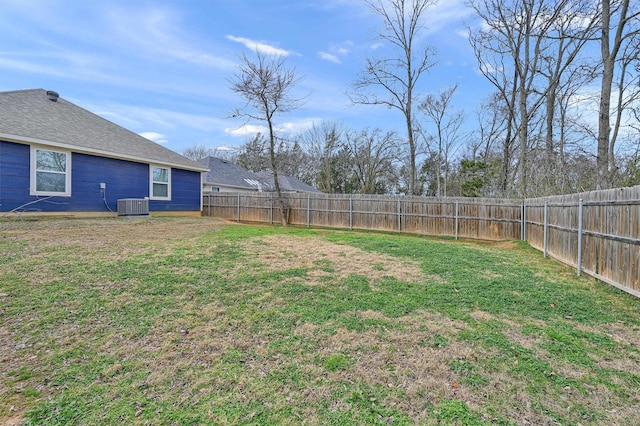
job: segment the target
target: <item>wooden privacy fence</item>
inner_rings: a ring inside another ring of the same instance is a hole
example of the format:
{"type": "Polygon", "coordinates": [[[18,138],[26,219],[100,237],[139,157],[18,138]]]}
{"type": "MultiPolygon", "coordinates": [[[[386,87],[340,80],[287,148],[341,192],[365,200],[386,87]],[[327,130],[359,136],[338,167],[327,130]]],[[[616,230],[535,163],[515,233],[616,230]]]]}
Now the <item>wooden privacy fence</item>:
{"type": "MultiPolygon", "coordinates": [[[[522,202],[510,200],[459,198],[359,195],[289,193],[284,195],[289,211],[289,224],[305,226],[384,231],[439,236],[493,240],[513,239],[521,237],[522,202]]],[[[275,195],[269,193],[230,193],[221,192],[204,194],[203,214],[244,222],[279,223],[280,214],[275,195]]]]}
{"type": "Polygon", "coordinates": [[[532,246],[542,251],[547,255],[576,268],[578,274],[585,273],[619,288],[640,298],[640,186],[606,190],[525,200],[525,218],[524,239],[532,246]]]}
{"type": "MultiPolygon", "coordinates": [[[[359,195],[321,194],[284,194],[289,212],[289,223],[295,225],[381,231],[490,240],[522,239],[549,256],[576,268],[578,275],[585,273],[640,297],[640,185],[635,187],[525,200],[359,195]]],[[[280,213],[274,193],[235,193],[219,192],[203,194],[203,214],[242,222],[280,223],[280,213]]]]}

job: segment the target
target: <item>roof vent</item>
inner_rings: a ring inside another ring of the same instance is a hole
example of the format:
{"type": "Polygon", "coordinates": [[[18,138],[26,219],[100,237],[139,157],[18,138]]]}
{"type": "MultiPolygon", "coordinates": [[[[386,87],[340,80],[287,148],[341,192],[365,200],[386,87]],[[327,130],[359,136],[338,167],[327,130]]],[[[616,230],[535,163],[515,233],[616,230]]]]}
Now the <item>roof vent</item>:
{"type": "Polygon", "coordinates": [[[54,91],[49,90],[45,92],[49,100],[53,102],[57,102],[59,95],[58,93],[54,91]]]}

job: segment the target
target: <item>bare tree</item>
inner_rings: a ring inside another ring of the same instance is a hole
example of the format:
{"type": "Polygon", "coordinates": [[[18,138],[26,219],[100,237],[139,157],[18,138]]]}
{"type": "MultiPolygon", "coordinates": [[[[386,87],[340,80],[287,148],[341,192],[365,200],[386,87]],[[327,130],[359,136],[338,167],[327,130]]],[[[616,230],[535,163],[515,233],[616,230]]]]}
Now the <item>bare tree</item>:
{"type": "Polygon", "coordinates": [[[488,162],[490,158],[499,158],[500,172],[496,174],[495,178],[497,182],[495,186],[498,194],[504,197],[508,196],[508,183],[514,170],[512,163],[514,154],[514,118],[512,113],[512,109],[508,107],[506,99],[514,99],[514,97],[510,97],[506,91],[500,91],[492,94],[481,106],[481,111],[478,115],[478,120],[479,124],[478,135],[479,139],[478,144],[482,144],[483,148],[481,153],[483,162],[488,162]]]}
{"type": "Polygon", "coordinates": [[[509,42],[503,40],[511,38],[503,23],[506,18],[499,10],[505,0],[472,0],[468,3],[477,13],[485,25],[475,32],[470,29],[470,35],[469,40],[479,65],[479,70],[497,90],[490,103],[494,110],[504,116],[505,129],[503,134],[501,147],[502,167],[499,186],[503,197],[508,195],[510,177],[512,172],[513,157],[515,153],[517,122],[517,90],[519,83],[519,75],[515,68],[516,61],[514,55],[508,55],[512,50],[509,42]]]}
{"type": "Polygon", "coordinates": [[[205,146],[206,145],[198,144],[185,148],[179,152],[183,156],[195,161],[199,160],[212,155],[213,151],[212,149],[205,146]]]}
{"type": "Polygon", "coordinates": [[[348,131],[343,125],[333,122],[324,122],[315,125],[300,136],[301,143],[305,148],[309,156],[309,163],[306,165],[310,173],[313,173],[316,187],[320,190],[327,193],[335,193],[344,192],[345,188],[346,174],[346,166],[348,163],[348,157],[343,149],[344,145],[344,136],[348,131]]]}
{"type": "MultiPolygon", "coordinates": [[[[614,173],[617,169],[615,150],[617,143],[621,136],[622,126],[637,130],[638,119],[637,112],[640,106],[640,32],[632,43],[625,45],[625,52],[622,56],[619,62],[619,70],[618,77],[615,82],[615,86],[617,94],[616,99],[613,132],[610,138],[609,147],[609,169],[614,173]]],[[[637,140],[637,134],[630,136],[631,141],[637,140]]]]}
{"type": "Polygon", "coordinates": [[[430,149],[435,152],[436,164],[436,196],[447,196],[447,186],[449,174],[449,163],[451,154],[456,145],[460,145],[459,135],[460,129],[464,121],[464,112],[461,110],[454,110],[452,97],[457,89],[457,83],[456,85],[443,89],[436,95],[431,94],[426,96],[424,100],[420,103],[419,108],[433,125],[433,131],[431,135],[435,145],[434,149],[430,149]],[[441,174],[444,170],[444,185],[441,185],[441,174]]]}
{"type": "Polygon", "coordinates": [[[257,52],[255,61],[250,60],[246,55],[242,56],[238,71],[230,82],[232,91],[241,95],[246,101],[244,106],[233,111],[232,117],[243,117],[249,121],[254,120],[266,122],[268,128],[269,148],[270,159],[278,201],[281,212],[282,225],[286,227],[288,220],[288,210],[280,188],[276,155],[276,150],[278,143],[274,120],[276,115],[294,110],[301,106],[303,99],[291,96],[291,91],[299,80],[295,70],[286,68],[285,58],[281,56],[269,58],[265,55],[257,52]]]}
{"type": "Polygon", "coordinates": [[[353,103],[369,105],[380,105],[395,109],[402,113],[406,127],[409,152],[409,170],[408,193],[417,194],[416,176],[417,172],[416,167],[417,147],[416,128],[414,120],[414,104],[417,94],[417,86],[420,79],[434,64],[433,58],[434,52],[430,46],[420,46],[420,37],[428,9],[435,4],[435,0],[365,0],[373,12],[383,19],[384,28],[378,36],[397,50],[394,55],[383,58],[367,58],[362,75],[354,84],[354,92],[349,94],[353,103]]]}
{"type": "Polygon", "coordinates": [[[633,59],[637,60],[640,51],[638,40],[640,36],[640,7],[636,1],[624,0],[599,0],[600,10],[595,11],[601,15],[600,36],[600,45],[602,73],[599,111],[598,130],[597,167],[597,189],[610,188],[612,181],[612,174],[615,170],[614,155],[614,149],[618,130],[621,124],[621,117],[623,106],[623,92],[619,92],[617,107],[617,116],[614,122],[613,136],[611,130],[611,99],[617,65],[622,67],[618,87],[619,91],[625,88],[624,80],[628,66],[633,59]]]}
{"type": "Polygon", "coordinates": [[[202,144],[196,144],[182,149],[179,153],[185,157],[195,161],[211,156],[212,157],[221,158],[233,162],[235,162],[237,158],[237,149],[233,148],[207,147],[202,144]]]}
{"type": "Polygon", "coordinates": [[[542,56],[540,70],[538,71],[543,77],[545,101],[545,162],[549,165],[555,164],[556,142],[556,116],[558,112],[558,103],[567,100],[562,98],[562,94],[569,89],[576,87],[576,78],[582,84],[586,83],[583,72],[581,74],[582,64],[577,60],[586,43],[592,38],[597,21],[596,16],[590,13],[591,0],[572,0],[571,2],[559,1],[558,7],[563,8],[563,13],[557,14],[545,37],[548,39],[550,46],[546,55],[542,56]]]}
{"type": "Polygon", "coordinates": [[[357,133],[347,133],[345,144],[353,168],[352,171],[357,182],[357,192],[364,194],[387,193],[389,189],[394,184],[395,176],[393,163],[398,157],[398,144],[396,135],[392,132],[383,133],[380,129],[370,130],[366,129],[357,133]]]}
{"type": "MultiPolygon", "coordinates": [[[[535,143],[540,139],[531,132],[538,126],[545,129],[545,145],[548,155],[552,157],[554,142],[554,124],[556,95],[563,75],[576,58],[586,42],[593,27],[593,17],[590,21],[585,11],[587,3],[580,0],[470,0],[470,4],[482,19],[484,26],[470,38],[482,72],[498,89],[510,114],[513,128],[517,130],[518,166],[518,186],[520,196],[527,196],[530,166],[527,155],[532,150],[539,150],[535,143]],[[536,120],[542,105],[547,107],[546,121],[542,123],[536,120]]],[[[510,140],[511,127],[507,127],[506,141],[510,140]]],[[[504,167],[509,163],[505,155],[504,167]]]]}
{"type": "Polygon", "coordinates": [[[283,174],[297,178],[311,185],[313,184],[313,176],[310,175],[310,171],[308,166],[310,162],[310,154],[304,150],[299,140],[297,138],[292,141],[287,141],[279,147],[277,158],[278,168],[283,174]]]}
{"type": "Polygon", "coordinates": [[[504,132],[505,124],[499,108],[496,104],[495,95],[484,100],[476,111],[477,122],[478,124],[477,133],[472,140],[476,140],[471,145],[471,157],[474,161],[479,158],[486,160],[491,154],[495,143],[504,132]]]}
{"type": "Polygon", "coordinates": [[[253,172],[259,172],[270,168],[271,163],[268,146],[269,146],[269,142],[262,133],[257,133],[254,137],[243,144],[238,151],[240,151],[237,160],[237,164],[253,172]]]}
{"type": "Polygon", "coordinates": [[[569,193],[572,183],[569,179],[570,175],[567,170],[569,158],[573,151],[580,150],[586,152],[589,144],[585,144],[584,141],[593,141],[595,137],[593,132],[585,134],[584,127],[584,119],[579,116],[576,106],[580,98],[579,94],[593,78],[586,65],[578,65],[568,70],[558,86],[556,93],[554,120],[554,142],[555,176],[552,182],[547,182],[552,186],[547,190],[545,196],[552,193],[561,194],[569,193]]]}

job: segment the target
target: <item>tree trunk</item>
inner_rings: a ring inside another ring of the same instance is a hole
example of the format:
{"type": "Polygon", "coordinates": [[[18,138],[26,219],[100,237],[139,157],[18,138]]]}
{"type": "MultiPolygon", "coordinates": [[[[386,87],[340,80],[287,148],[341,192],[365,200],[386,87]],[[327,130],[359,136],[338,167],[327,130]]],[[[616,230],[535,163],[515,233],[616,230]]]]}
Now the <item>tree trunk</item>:
{"type": "Polygon", "coordinates": [[[413,129],[413,121],[411,113],[411,103],[410,96],[412,96],[411,91],[408,92],[409,99],[407,102],[407,109],[405,112],[409,149],[409,175],[409,187],[408,189],[409,195],[420,195],[416,189],[416,178],[417,174],[416,169],[416,146],[413,129]]]}
{"type": "MultiPolygon", "coordinates": [[[[612,45],[610,45],[611,29],[611,0],[601,0],[602,8],[602,30],[600,38],[603,70],[601,86],[601,91],[598,128],[597,171],[597,189],[606,189],[612,186],[612,175],[615,165],[613,148],[615,143],[615,136],[611,138],[611,96],[616,63],[617,58],[626,36],[624,32],[629,19],[627,15],[630,2],[629,0],[621,0],[618,6],[618,20],[612,45]]],[[[620,123],[619,119],[615,122],[616,132],[620,123]]],[[[619,110],[622,105],[618,105],[619,110]]]]}
{"type": "Polygon", "coordinates": [[[280,208],[281,214],[281,222],[284,228],[288,225],[288,209],[285,201],[282,194],[279,181],[277,164],[275,152],[276,146],[275,135],[273,130],[273,126],[271,121],[269,118],[268,123],[270,138],[270,158],[274,182],[276,190],[278,207],[280,208]]]}
{"type": "Polygon", "coordinates": [[[519,105],[520,113],[520,127],[518,131],[518,136],[520,147],[520,159],[519,163],[520,173],[520,196],[526,199],[527,193],[527,158],[529,117],[527,107],[527,98],[526,87],[521,83],[521,88],[519,105]]]}
{"type": "Polygon", "coordinates": [[[599,110],[598,133],[597,162],[597,189],[606,189],[610,187],[609,178],[609,172],[608,168],[610,125],[610,102],[614,71],[614,60],[610,53],[609,39],[610,25],[610,5],[609,0],[602,0],[602,23],[601,46],[601,52],[603,64],[603,72],[601,84],[601,89],[599,110]]]}

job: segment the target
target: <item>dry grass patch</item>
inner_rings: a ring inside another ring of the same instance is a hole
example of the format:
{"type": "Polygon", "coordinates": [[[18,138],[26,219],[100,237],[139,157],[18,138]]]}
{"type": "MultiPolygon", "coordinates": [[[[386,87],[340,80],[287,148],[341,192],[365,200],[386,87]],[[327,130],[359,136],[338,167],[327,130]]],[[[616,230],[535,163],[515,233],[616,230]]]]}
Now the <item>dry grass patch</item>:
{"type": "MultiPolygon", "coordinates": [[[[397,319],[403,325],[398,329],[384,331],[374,330],[359,332],[338,328],[334,334],[318,336],[316,327],[305,327],[297,332],[309,339],[318,339],[318,354],[323,361],[340,354],[349,360],[348,364],[335,370],[321,372],[322,379],[317,382],[312,392],[306,394],[307,402],[316,404],[323,400],[332,400],[332,410],[350,410],[350,405],[341,399],[336,400],[333,392],[337,383],[348,383],[369,389],[382,388],[390,392],[386,399],[378,400],[374,395],[365,395],[373,405],[383,406],[389,409],[396,409],[406,413],[413,422],[422,423],[428,418],[430,413],[425,412],[425,404],[436,404],[445,399],[464,395],[465,391],[456,381],[456,374],[452,372],[448,364],[450,360],[472,358],[476,356],[468,345],[456,341],[456,334],[467,327],[464,322],[452,320],[437,314],[423,312],[397,319]],[[445,348],[433,344],[434,336],[445,336],[448,341],[445,348]]],[[[367,319],[391,320],[375,311],[364,311],[360,314],[367,319]]]]}
{"type": "Polygon", "coordinates": [[[181,218],[178,224],[171,220],[151,218],[82,219],[76,220],[61,220],[57,219],[4,221],[0,225],[3,238],[27,243],[24,254],[36,256],[52,248],[59,248],[71,252],[90,253],[104,260],[116,259],[158,250],[162,247],[167,247],[173,240],[185,238],[220,229],[224,226],[225,222],[212,218],[181,218]]]}
{"type": "Polygon", "coordinates": [[[0,418],[6,425],[26,417],[39,424],[351,424],[632,424],[639,418],[640,323],[634,301],[606,291],[526,252],[511,242],[472,244],[425,240],[419,238],[229,225],[207,218],[155,219],[59,220],[1,223],[0,307],[0,418]]]}
{"type": "Polygon", "coordinates": [[[425,276],[418,262],[401,259],[390,256],[368,252],[346,245],[341,245],[318,239],[289,236],[285,238],[276,235],[247,240],[245,244],[247,252],[252,255],[270,271],[279,271],[294,268],[302,268],[309,269],[307,285],[317,284],[322,277],[333,276],[340,279],[345,278],[353,274],[365,276],[374,281],[386,277],[393,277],[399,280],[409,282],[421,282],[425,276]]]}

